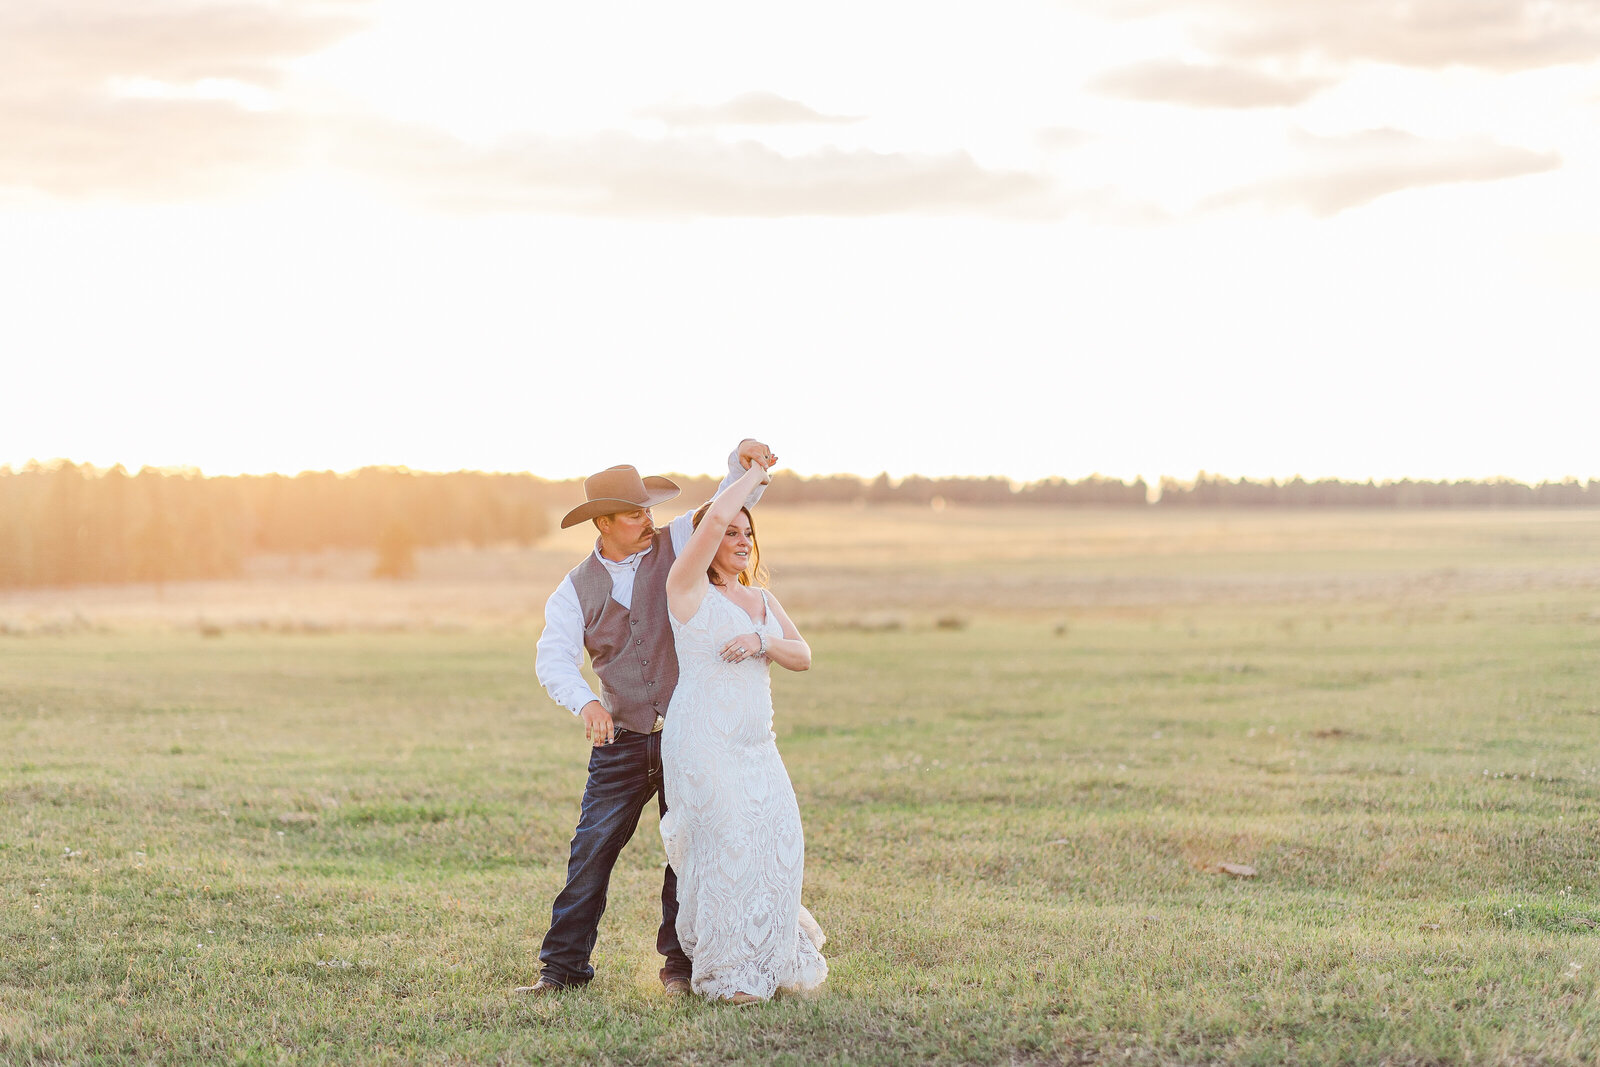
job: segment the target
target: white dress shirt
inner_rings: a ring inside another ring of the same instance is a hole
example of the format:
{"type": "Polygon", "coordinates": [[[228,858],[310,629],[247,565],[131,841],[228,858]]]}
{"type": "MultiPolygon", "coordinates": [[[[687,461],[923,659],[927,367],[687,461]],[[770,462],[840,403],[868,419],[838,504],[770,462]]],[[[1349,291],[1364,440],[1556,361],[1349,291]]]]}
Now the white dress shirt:
{"type": "MultiPolygon", "coordinates": [[[[583,615],[576,589],[569,573],[546,602],[544,629],[537,643],[536,674],[541,684],[555,701],[578,715],[586,704],[600,699],[580,673],[585,651],[583,615]]],[[[612,561],[602,556],[598,539],[593,553],[610,574],[612,581],[611,598],[630,610],[635,575],[641,560],[653,550],[653,546],[619,561],[612,561]]],[[[682,551],[693,533],[692,512],[687,512],[672,519],[667,528],[676,555],[682,551]]],[[[718,487],[719,494],[745,473],[736,451],[729,455],[729,471],[718,487]]],[[[746,507],[754,507],[764,492],[765,485],[757,485],[746,499],[746,507]]]]}

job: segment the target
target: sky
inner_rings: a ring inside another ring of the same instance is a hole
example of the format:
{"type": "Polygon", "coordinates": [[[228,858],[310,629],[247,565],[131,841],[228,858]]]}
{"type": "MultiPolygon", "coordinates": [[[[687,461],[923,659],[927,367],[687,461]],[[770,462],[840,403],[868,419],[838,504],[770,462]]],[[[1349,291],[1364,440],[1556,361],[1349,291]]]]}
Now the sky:
{"type": "Polygon", "coordinates": [[[580,475],[623,461],[649,471],[711,472],[740,437],[759,437],[800,473],[1157,477],[1600,478],[1594,414],[1600,367],[1600,0],[1038,0],[764,3],[429,0],[5,0],[0,23],[0,465],[61,458],[103,466],[192,466],[214,474],[391,465],[580,475]]]}

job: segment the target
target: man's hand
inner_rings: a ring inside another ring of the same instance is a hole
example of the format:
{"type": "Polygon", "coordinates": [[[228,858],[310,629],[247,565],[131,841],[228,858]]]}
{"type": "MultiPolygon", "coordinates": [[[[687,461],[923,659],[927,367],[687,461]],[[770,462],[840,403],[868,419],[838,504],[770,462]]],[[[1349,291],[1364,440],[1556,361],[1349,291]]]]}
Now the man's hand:
{"type": "Polygon", "coordinates": [[[776,464],[778,457],[772,453],[767,445],[753,439],[746,439],[740,443],[738,455],[742,467],[748,471],[754,461],[760,463],[763,468],[770,469],[776,464]]]}
{"type": "Polygon", "coordinates": [[[581,709],[580,714],[585,726],[585,736],[595,748],[614,742],[616,728],[611,716],[599,701],[590,701],[581,709]]]}

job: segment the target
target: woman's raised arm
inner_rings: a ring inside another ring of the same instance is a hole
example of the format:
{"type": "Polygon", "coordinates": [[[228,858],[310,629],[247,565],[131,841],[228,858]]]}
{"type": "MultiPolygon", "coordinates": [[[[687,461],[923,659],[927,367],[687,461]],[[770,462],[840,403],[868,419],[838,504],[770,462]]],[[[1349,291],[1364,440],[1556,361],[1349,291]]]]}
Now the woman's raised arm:
{"type": "Polygon", "coordinates": [[[769,480],[770,476],[760,462],[753,462],[742,476],[717,494],[704,517],[674,561],[667,577],[666,588],[669,610],[681,622],[687,622],[700,607],[707,586],[706,573],[712,562],[728,525],[739,512],[749,494],[756,486],[769,480]]]}

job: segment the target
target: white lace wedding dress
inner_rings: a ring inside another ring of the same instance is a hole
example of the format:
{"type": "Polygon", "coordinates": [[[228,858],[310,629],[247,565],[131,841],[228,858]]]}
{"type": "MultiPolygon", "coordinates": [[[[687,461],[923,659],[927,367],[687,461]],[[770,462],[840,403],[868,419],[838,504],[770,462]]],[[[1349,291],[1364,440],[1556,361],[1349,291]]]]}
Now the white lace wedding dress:
{"type": "Polygon", "coordinates": [[[668,809],[660,824],[668,858],[677,875],[679,908],[676,927],[681,945],[693,963],[692,990],[719,1000],[740,991],[769,999],[778,989],[807,991],[825,980],[828,966],[819,951],[825,936],[800,901],[805,843],[795,794],[774,741],[769,663],[760,656],[729,664],[719,653],[737,635],[758,631],[770,641],[783,634],[763,595],[764,621],[759,624],[710,583],[695,615],[685,624],[671,618],[681,670],[662,736],[663,775],[668,809]]]}

